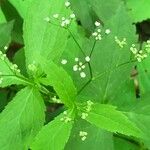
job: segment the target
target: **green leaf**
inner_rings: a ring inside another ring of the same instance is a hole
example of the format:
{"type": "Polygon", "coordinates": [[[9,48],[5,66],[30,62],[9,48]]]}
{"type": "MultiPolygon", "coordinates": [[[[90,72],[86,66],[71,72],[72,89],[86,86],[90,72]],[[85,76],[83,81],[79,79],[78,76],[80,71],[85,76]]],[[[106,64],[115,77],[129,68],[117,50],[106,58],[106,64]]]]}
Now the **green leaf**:
{"type": "Polygon", "coordinates": [[[150,91],[150,72],[149,74],[150,67],[149,69],[150,63],[150,57],[147,58],[140,63],[137,64],[138,76],[138,78],[137,78],[139,82],[140,93],[141,95],[142,96],[150,91]]]}
{"type": "Polygon", "coordinates": [[[17,0],[9,0],[9,1],[17,10],[23,19],[24,17],[25,19],[26,13],[27,15],[28,7],[29,7],[31,2],[33,1],[31,0],[21,0],[23,1],[17,0]]]}
{"type": "MultiPolygon", "coordinates": [[[[47,0],[41,1],[42,0],[37,0],[32,2],[31,4],[31,8],[29,8],[28,14],[25,18],[24,29],[25,52],[27,65],[34,62],[35,61],[40,63],[40,61],[36,58],[41,55],[47,59],[52,59],[56,61],[58,60],[64,50],[67,40],[67,36],[68,34],[66,30],[52,24],[51,24],[44,20],[46,19],[44,18],[49,17],[53,19],[53,15],[57,13],[64,16],[66,14],[63,14],[63,13],[65,9],[64,0],[50,0],[52,1],[47,0]]],[[[55,22],[52,23],[56,24],[55,22]]]]}
{"type": "Polygon", "coordinates": [[[1,82],[0,83],[0,87],[5,87],[9,86],[13,84],[21,84],[26,85],[33,84],[31,83],[23,76],[17,71],[21,71],[17,68],[14,68],[14,64],[11,63],[8,59],[5,54],[3,54],[0,50],[1,55],[0,53],[0,77],[1,82]]]}
{"type": "Polygon", "coordinates": [[[17,43],[23,44],[22,31],[23,24],[23,20],[20,16],[15,8],[10,2],[6,0],[7,1],[3,1],[1,5],[1,7],[7,21],[11,21],[14,20],[14,24],[12,34],[12,42],[16,42],[17,43]]]}
{"type": "Polygon", "coordinates": [[[0,24],[0,38],[1,36],[0,41],[0,47],[1,49],[5,47],[6,46],[8,46],[11,41],[11,35],[14,23],[14,21],[10,21],[12,22],[4,23],[0,24]]]}
{"type": "Polygon", "coordinates": [[[88,113],[88,116],[86,120],[90,122],[92,124],[96,125],[96,126],[111,132],[119,133],[124,134],[130,136],[140,137],[142,136],[142,132],[137,128],[135,124],[130,121],[127,116],[124,115],[123,112],[119,111],[117,111],[115,107],[110,105],[100,104],[96,104],[92,106],[92,110],[88,113]]]}
{"type": "Polygon", "coordinates": [[[141,130],[144,134],[143,138],[142,139],[143,143],[144,141],[144,145],[146,145],[149,149],[150,147],[150,142],[149,138],[150,134],[150,130],[149,126],[150,122],[150,117],[149,115],[145,115],[144,113],[139,114],[132,112],[128,112],[130,113],[126,113],[126,114],[131,121],[135,123],[137,127],[141,129],[141,130]]]}
{"type": "MultiPolygon", "coordinates": [[[[119,94],[117,93],[123,90],[127,80],[130,80],[130,75],[131,69],[134,64],[134,62],[130,63],[131,59],[131,55],[130,48],[133,42],[134,44],[136,40],[135,32],[135,28],[132,24],[131,20],[128,15],[124,7],[120,6],[121,7],[117,10],[117,14],[106,24],[105,28],[102,29],[102,31],[106,29],[110,29],[111,33],[108,35],[103,35],[103,37],[101,41],[97,41],[91,59],[91,66],[93,74],[92,80],[87,84],[84,89],[82,89],[80,96],[85,97],[89,99],[93,99],[100,102],[105,103],[115,100],[115,97],[119,94]],[[115,41],[115,36],[117,36],[121,42],[123,38],[126,38],[127,45],[126,45],[122,48],[120,48],[118,44],[115,41]]],[[[92,46],[86,46],[88,51],[86,52],[86,48],[85,50],[87,57],[89,55],[93,45],[93,43],[92,42],[92,46]]],[[[91,77],[88,74],[87,77],[91,77]]],[[[86,80],[85,79],[85,83],[86,85],[86,80]]]]}
{"type": "Polygon", "coordinates": [[[65,105],[71,108],[74,107],[74,102],[76,98],[77,93],[76,90],[76,89],[73,82],[71,78],[63,68],[59,67],[54,63],[51,61],[47,61],[41,60],[42,63],[41,64],[42,66],[40,67],[43,67],[43,71],[45,72],[47,76],[46,81],[47,83],[45,84],[48,84],[54,87],[54,89],[57,93],[61,101],[64,102],[65,105]]]}
{"type": "Polygon", "coordinates": [[[90,5],[91,5],[91,6],[95,13],[104,24],[110,20],[111,20],[112,17],[117,13],[118,13],[117,10],[120,6],[121,5],[121,1],[119,0],[109,0],[109,2],[107,2],[104,0],[88,0],[90,5]]]}
{"type": "Polygon", "coordinates": [[[138,143],[135,143],[131,141],[130,142],[130,138],[129,141],[118,137],[114,137],[114,149],[117,150],[139,150],[140,149],[138,145],[136,144],[138,143]]]}
{"type": "Polygon", "coordinates": [[[150,10],[149,8],[150,4],[150,0],[142,0],[138,1],[130,0],[126,0],[127,5],[130,10],[131,10],[130,12],[133,18],[133,22],[140,22],[144,20],[150,19],[150,10]]]}
{"type": "Polygon", "coordinates": [[[76,119],[74,124],[73,127],[72,132],[70,136],[69,140],[65,148],[65,150],[87,150],[89,149],[93,150],[97,150],[99,146],[101,150],[113,150],[113,138],[112,133],[108,132],[96,127],[97,126],[92,125],[86,121],[80,118],[76,119]],[[79,137],[79,132],[82,131],[87,132],[87,137],[84,142],[83,140],[82,142],[80,135],[79,137]]]}
{"type": "MultiPolygon", "coordinates": [[[[73,123],[73,121],[67,122],[61,121],[61,117],[62,119],[64,116],[64,114],[61,114],[57,117],[51,122],[44,126],[37,136],[36,136],[35,140],[31,146],[31,149],[34,150],[44,150],[42,149],[49,150],[63,150],[69,138],[73,123]]],[[[74,116],[73,114],[69,112],[68,115],[68,117],[74,118],[74,116]]]]}
{"type": "Polygon", "coordinates": [[[0,149],[3,150],[8,150],[12,149],[21,150],[27,149],[35,136],[39,130],[40,130],[43,125],[45,119],[43,118],[45,117],[44,113],[45,109],[42,97],[41,96],[37,89],[27,87],[18,92],[17,94],[11,102],[7,105],[5,109],[0,115],[0,149]]]}
{"type": "Polygon", "coordinates": [[[1,17],[0,23],[2,23],[6,22],[6,20],[1,8],[0,6],[0,19],[1,17]]]}

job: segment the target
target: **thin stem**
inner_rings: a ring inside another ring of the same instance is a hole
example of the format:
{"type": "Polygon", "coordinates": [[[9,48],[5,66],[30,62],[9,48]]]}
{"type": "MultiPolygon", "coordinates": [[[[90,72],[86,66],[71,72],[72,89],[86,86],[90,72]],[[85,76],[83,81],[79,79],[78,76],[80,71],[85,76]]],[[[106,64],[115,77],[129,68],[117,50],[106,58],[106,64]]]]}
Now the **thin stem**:
{"type": "Polygon", "coordinates": [[[97,41],[95,40],[91,51],[90,54],[90,58],[92,55],[97,41]]]}
{"type": "Polygon", "coordinates": [[[130,60],[130,61],[117,65],[116,68],[117,68],[124,65],[138,61],[136,60],[130,60]]]}
{"type": "Polygon", "coordinates": [[[118,65],[114,68],[110,70],[105,71],[102,73],[101,73],[92,79],[93,80],[95,80],[99,78],[105,74],[110,72],[120,67],[130,63],[132,62],[136,62],[136,60],[131,60],[133,61],[129,61],[118,65]]]}
{"type": "Polygon", "coordinates": [[[68,31],[72,37],[76,44],[79,48],[83,55],[86,56],[86,55],[78,42],[68,27],[67,29],[68,31]]]}
{"type": "Polygon", "coordinates": [[[77,93],[78,96],[85,88],[92,80],[90,78],[89,81],[85,83],[85,84],[77,93]]]}

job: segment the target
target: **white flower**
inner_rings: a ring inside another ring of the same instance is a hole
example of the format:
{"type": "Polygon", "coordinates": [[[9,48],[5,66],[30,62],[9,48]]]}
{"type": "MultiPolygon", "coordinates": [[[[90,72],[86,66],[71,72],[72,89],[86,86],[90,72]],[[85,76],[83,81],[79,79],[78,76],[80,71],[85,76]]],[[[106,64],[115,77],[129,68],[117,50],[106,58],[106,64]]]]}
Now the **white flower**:
{"type": "Polygon", "coordinates": [[[67,65],[67,60],[66,59],[62,59],[61,64],[65,65],[66,63],[67,65]]]}
{"type": "Polygon", "coordinates": [[[61,103],[61,100],[59,98],[58,100],[56,96],[55,95],[52,99],[53,102],[57,103],[61,103]]]}
{"type": "Polygon", "coordinates": [[[70,24],[70,20],[68,19],[65,20],[66,25],[69,25],[70,24]]]}
{"type": "Polygon", "coordinates": [[[80,131],[79,133],[79,137],[80,136],[82,141],[85,141],[87,137],[88,133],[84,131],[80,131]]]}
{"type": "Polygon", "coordinates": [[[98,34],[99,33],[96,32],[92,33],[92,36],[97,36],[98,34]]]}
{"type": "Polygon", "coordinates": [[[85,69],[85,65],[82,65],[81,68],[84,69],[85,69]]]}
{"type": "Polygon", "coordinates": [[[87,136],[87,132],[83,131],[80,131],[79,134],[79,136],[87,136]]]}
{"type": "Polygon", "coordinates": [[[88,116],[88,114],[86,113],[82,113],[81,116],[82,119],[86,119],[88,116]]]}
{"type": "Polygon", "coordinates": [[[83,141],[85,141],[87,137],[85,136],[84,136],[80,139],[83,141]]]}
{"type": "Polygon", "coordinates": [[[68,1],[66,1],[65,4],[66,7],[69,7],[70,6],[70,2],[68,1]]]}
{"type": "Polygon", "coordinates": [[[78,65],[74,65],[73,67],[73,71],[77,71],[78,69],[78,65]]]}
{"type": "Polygon", "coordinates": [[[82,69],[82,67],[79,67],[78,70],[81,71],[82,69]]]}
{"type": "Polygon", "coordinates": [[[59,14],[54,14],[53,17],[57,19],[59,16],[59,14]]]}
{"type": "Polygon", "coordinates": [[[99,29],[96,31],[100,33],[101,31],[101,29],[99,29]]]}
{"type": "Polygon", "coordinates": [[[96,27],[99,27],[100,26],[100,22],[96,21],[95,24],[96,27]]]}
{"type": "MultiPolygon", "coordinates": [[[[61,22],[61,26],[64,27],[68,26],[71,22],[71,20],[67,19],[66,19],[61,22]]],[[[63,17],[63,19],[64,19],[64,18],[63,17]]]]}
{"type": "Polygon", "coordinates": [[[86,62],[90,62],[90,57],[88,56],[86,56],[85,59],[86,62]]]}
{"type": "Polygon", "coordinates": [[[50,22],[50,17],[46,17],[43,19],[47,22],[50,22]]]}
{"type": "Polygon", "coordinates": [[[66,20],[65,19],[65,17],[62,17],[62,21],[66,20]]]}
{"type": "Polygon", "coordinates": [[[34,61],[33,63],[28,65],[28,69],[33,72],[36,72],[37,70],[37,68],[35,64],[34,65],[34,61]]]}
{"type": "Polygon", "coordinates": [[[82,66],[84,64],[81,62],[79,62],[79,65],[82,66]]]}
{"type": "Polygon", "coordinates": [[[110,29],[106,29],[105,32],[106,34],[110,34],[111,30],[110,32],[110,29]]]}
{"type": "Polygon", "coordinates": [[[75,17],[75,14],[71,14],[70,17],[72,19],[76,18],[75,17]]]}
{"type": "Polygon", "coordinates": [[[75,60],[77,63],[79,60],[79,58],[76,57],[75,60]]]}
{"type": "Polygon", "coordinates": [[[4,50],[7,50],[8,48],[8,46],[4,46],[4,50]]]}
{"type": "Polygon", "coordinates": [[[98,40],[101,40],[102,39],[101,34],[97,34],[99,35],[94,39],[98,40]]]}
{"type": "Polygon", "coordinates": [[[80,75],[81,78],[85,78],[86,76],[85,72],[81,72],[80,75]]]}
{"type": "Polygon", "coordinates": [[[115,41],[119,46],[119,47],[123,48],[125,44],[126,45],[127,45],[126,41],[126,37],[125,39],[124,37],[122,41],[119,40],[117,36],[115,36],[115,41]]]}

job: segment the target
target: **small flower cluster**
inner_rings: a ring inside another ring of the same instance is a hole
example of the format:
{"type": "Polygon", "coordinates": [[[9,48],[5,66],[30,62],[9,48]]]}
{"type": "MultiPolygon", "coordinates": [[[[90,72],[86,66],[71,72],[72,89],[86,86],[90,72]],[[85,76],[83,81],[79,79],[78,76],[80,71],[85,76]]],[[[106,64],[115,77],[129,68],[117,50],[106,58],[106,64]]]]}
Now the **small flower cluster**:
{"type": "Polygon", "coordinates": [[[20,69],[17,68],[19,67],[15,64],[11,64],[13,65],[9,68],[13,69],[11,70],[18,73],[20,73],[20,69]]]}
{"type": "MultiPolygon", "coordinates": [[[[96,40],[101,40],[102,38],[101,30],[100,27],[101,25],[99,21],[97,21],[95,22],[96,30],[96,31],[92,33],[92,35],[95,39],[96,40]]],[[[110,34],[111,30],[110,32],[110,29],[106,29],[105,32],[105,34],[110,34]]]]}
{"type": "Polygon", "coordinates": [[[33,72],[36,72],[37,70],[37,65],[36,67],[34,60],[33,63],[28,65],[28,69],[33,72]]]}
{"type": "Polygon", "coordinates": [[[79,133],[79,137],[80,136],[82,141],[85,141],[87,137],[88,133],[84,131],[80,131],[79,133]]]}
{"type": "MultiPolygon", "coordinates": [[[[17,68],[19,67],[15,64],[11,64],[10,68],[13,72],[18,73],[20,73],[20,69],[17,68]]],[[[5,61],[6,55],[7,54],[4,54],[1,50],[0,52],[0,59],[4,61],[5,61]]],[[[9,48],[5,46],[4,49],[9,48]]],[[[1,74],[0,73],[0,75],[1,75],[1,74]]]]}
{"type": "Polygon", "coordinates": [[[86,109],[86,113],[84,112],[81,114],[81,118],[84,119],[86,119],[88,116],[88,112],[90,112],[92,108],[92,106],[94,103],[93,102],[89,100],[90,101],[87,101],[86,109]]]}
{"type": "Polygon", "coordinates": [[[65,63],[66,65],[68,61],[66,59],[62,59],[61,62],[61,64],[65,65],[65,63]]]}
{"type": "Polygon", "coordinates": [[[76,71],[74,72],[79,71],[80,72],[80,76],[81,78],[85,78],[86,77],[86,73],[84,71],[85,67],[86,68],[85,64],[89,62],[90,62],[90,58],[91,57],[87,56],[85,58],[85,63],[84,63],[80,61],[79,62],[79,58],[75,58],[75,62],[77,63],[73,66],[73,71],[76,71]]]}
{"type": "Polygon", "coordinates": [[[64,116],[64,117],[60,119],[60,121],[64,121],[66,123],[73,121],[72,120],[69,116],[68,118],[68,114],[67,111],[65,111],[63,112],[64,116]]]}
{"type": "Polygon", "coordinates": [[[130,50],[134,55],[138,62],[140,62],[144,59],[148,57],[148,55],[150,52],[150,40],[148,40],[145,46],[145,49],[141,50],[138,51],[138,50],[135,45],[136,44],[132,44],[132,47],[131,45],[130,50]]]}
{"type": "MultiPolygon", "coordinates": [[[[72,13],[67,17],[61,16],[60,14],[56,13],[57,14],[53,14],[53,18],[58,20],[59,22],[60,20],[60,26],[65,28],[68,27],[75,18],[76,17],[74,13],[72,13]]],[[[70,4],[71,5],[69,1],[66,1],[65,4],[65,6],[67,9],[70,8],[70,4]]],[[[43,19],[47,22],[50,22],[51,21],[50,17],[47,17],[43,19]]]]}
{"type": "Polygon", "coordinates": [[[4,46],[4,50],[8,50],[8,46],[4,46]]]}
{"type": "Polygon", "coordinates": [[[58,100],[56,96],[55,95],[52,99],[53,102],[57,103],[61,103],[61,100],[59,98],[58,100]]]}
{"type": "Polygon", "coordinates": [[[125,39],[124,37],[122,41],[119,40],[117,36],[115,36],[115,41],[119,46],[119,47],[123,48],[126,44],[127,45],[126,41],[126,37],[125,39]]]}

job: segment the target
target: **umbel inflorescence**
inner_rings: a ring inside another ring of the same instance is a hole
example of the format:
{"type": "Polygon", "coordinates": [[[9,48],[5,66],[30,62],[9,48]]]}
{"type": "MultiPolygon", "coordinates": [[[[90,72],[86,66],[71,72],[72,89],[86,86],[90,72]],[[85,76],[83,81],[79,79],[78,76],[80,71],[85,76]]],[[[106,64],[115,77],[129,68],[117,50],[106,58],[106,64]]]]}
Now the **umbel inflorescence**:
{"type": "MultiPolygon", "coordinates": [[[[1,51],[0,52],[0,62],[5,64],[12,73],[12,76],[18,75],[20,72],[20,70],[17,65],[9,62],[7,58],[6,54],[1,51]]],[[[5,72],[1,72],[0,70],[0,84],[2,84],[4,79],[4,78],[2,77],[7,76],[9,75],[5,72]]],[[[7,50],[8,48],[8,46],[6,46],[5,45],[4,50],[7,50]]]]}
{"type": "MultiPolygon", "coordinates": [[[[65,15],[57,13],[54,14],[50,17],[48,17],[44,18],[45,21],[49,23],[51,23],[58,26],[68,30],[71,34],[71,32],[69,29],[70,26],[73,21],[76,23],[76,16],[72,10],[71,9],[71,3],[68,1],[66,1],[64,5],[65,7],[68,11],[68,15],[65,15]],[[52,22],[52,20],[54,21],[56,22],[52,22]]],[[[82,53],[84,54],[84,58],[82,57],[75,57],[74,60],[75,63],[72,66],[73,73],[74,72],[79,73],[79,76],[82,78],[86,78],[87,76],[87,69],[85,68],[89,68],[91,61],[91,57],[93,50],[92,51],[90,55],[86,55],[83,50],[82,53]]],[[[138,50],[135,45],[136,44],[132,44],[130,50],[133,54],[135,59],[139,62],[140,62],[145,58],[147,57],[150,52],[150,41],[147,41],[147,44],[146,44],[144,49],[142,50],[138,50]]],[[[95,29],[93,33],[92,31],[91,37],[93,37],[95,41],[95,43],[102,40],[104,35],[109,35],[111,32],[111,30],[107,28],[103,33],[102,26],[99,20],[96,20],[94,24],[95,25],[95,29]]],[[[122,50],[127,44],[127,40],[125,37],[121,38],[116,35],[115,37],[114,35],[114,41],[122,50]]],[[[61,61],[62,66],[63,65],[65,65],[70,61],[64,58],[61,61]]],[[[73,38],[74,40],[74,37],[73,38]]],[[[79,44],[78,45],[79,47],[79,44]]],[[[80,48],[81,50],[81,47],[80,48]]]]}

